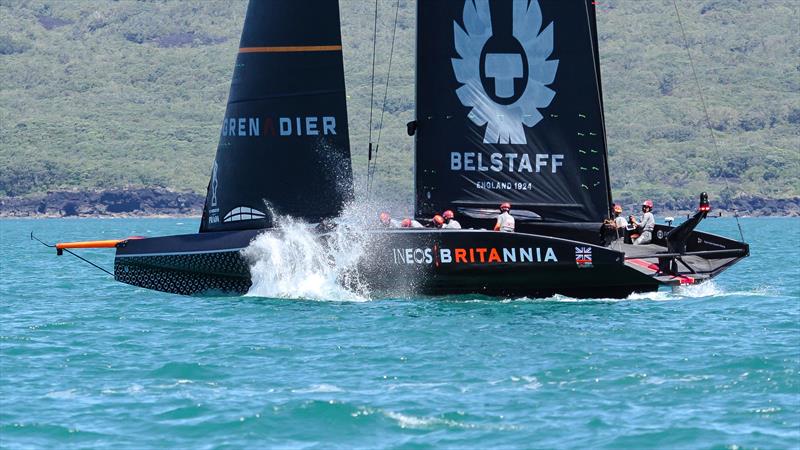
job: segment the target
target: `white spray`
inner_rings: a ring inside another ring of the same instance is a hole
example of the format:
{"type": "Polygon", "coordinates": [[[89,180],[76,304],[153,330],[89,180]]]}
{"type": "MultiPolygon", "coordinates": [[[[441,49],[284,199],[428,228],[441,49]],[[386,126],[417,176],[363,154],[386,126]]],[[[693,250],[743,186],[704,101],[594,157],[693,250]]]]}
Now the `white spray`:
{"type": "Polygon", "coordinates": [[[250,265],[252,285],[247,295],[262,297],[344,301],[366,301],[370,299],[368,285],[358,272],[358,264],[367,247],[368,235],[362,230],[378,221],[373,208],[355,208],[350,206],[337,218],[332,221],[335,226],[322,238],[312,225],[288,217],[276,216],[276,228],[259,235],[243,252],[250,265]],[[365,209],[372,211],[364,213],[365,209]]]}

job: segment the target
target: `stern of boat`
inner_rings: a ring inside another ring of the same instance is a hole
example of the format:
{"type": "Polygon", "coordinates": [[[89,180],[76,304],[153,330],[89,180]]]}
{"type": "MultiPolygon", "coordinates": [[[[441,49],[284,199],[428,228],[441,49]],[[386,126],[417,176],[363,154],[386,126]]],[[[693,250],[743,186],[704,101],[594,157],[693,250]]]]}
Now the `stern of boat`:
{"type": "Polygon", "coordinates": [[[673,227],[657,225],[653,233],[653,242],[647,245],[613,244],[612,247],[625,253],[625,265],[632,270],[651,277],[662,285],[674,286],[696,284],[711,279],[749,255],[749,244],[709,233],[693,231],[689,234],[683,251],[669,251],[666,239],[673,227]]]}

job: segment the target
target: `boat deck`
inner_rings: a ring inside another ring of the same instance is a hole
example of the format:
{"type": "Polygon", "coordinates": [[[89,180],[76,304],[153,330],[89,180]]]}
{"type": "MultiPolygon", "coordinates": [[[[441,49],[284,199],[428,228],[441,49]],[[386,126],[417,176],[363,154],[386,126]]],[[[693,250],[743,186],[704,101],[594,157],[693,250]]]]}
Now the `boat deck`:
{"type": "Polygon", "coordinates": [[[710,278],[715,272],[720,271],[738,258],[711,258],[695,255],[683,255],[678,262],[678,272],[677,276],[660,274],[658,267],[658,254],[668,252],[665,247],[653,244],[643,245],[634,245],[616,242],[609,247],[625,253],[626,265],[640,272],[658,279],[663,283],[672,285],[691,284],[710,278]]]}
{"type": "Polygon", "coordinates": [[[665,247],[653,244],[641,245],[635,245],[618,242],[614,242],[610,247],[615,250],[623,251],[627,257],[631,257],[640,258],[660,253],[667,252],[665,247]]]}

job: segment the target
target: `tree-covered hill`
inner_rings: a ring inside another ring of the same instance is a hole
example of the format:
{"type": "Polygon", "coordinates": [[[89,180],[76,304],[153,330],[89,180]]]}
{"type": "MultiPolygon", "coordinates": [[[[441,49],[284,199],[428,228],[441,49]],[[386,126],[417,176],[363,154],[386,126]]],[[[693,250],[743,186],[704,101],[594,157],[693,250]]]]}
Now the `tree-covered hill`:
{"type": "MultiPolygon", "coordinates": [[[[245,1],[0,1],[0,196],[22,196],[62,189],[102,189],[149,186],[203,192],[210,173],[246,5],[245,1]]],[[[678,5],[718,146],[713,147],[672,1],[655,0],[607,0],[599,3],[598,17],[612,183],[615,197],[626,202],[649,196],[661,202],[683,201],[708,188],[714,197],[790,199],[800,196],[800,4],[791,0],[681,0],[678,5]]],[[[396,43],[387,99],[376,185],[379,195],[396,203],[410,204],[412,188],[412,140],[405,133],[405,123],[414,118],[414,0],[401,0],[396,43]]],[[[340,0],[354,168],[361,187],[365,172],[368,128],[374,2],[363,0],[340,0]]],[[[394,0],[379,0],[375,105],[380,111],[394,14],[394,0]]]]}

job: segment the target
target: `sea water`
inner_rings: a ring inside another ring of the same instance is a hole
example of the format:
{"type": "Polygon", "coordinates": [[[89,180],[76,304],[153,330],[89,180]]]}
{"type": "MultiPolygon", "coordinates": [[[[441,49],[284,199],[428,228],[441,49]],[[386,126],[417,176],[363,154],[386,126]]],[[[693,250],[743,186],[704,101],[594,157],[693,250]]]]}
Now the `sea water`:
{"type": "MultiPolygon", "coordinates": [[[[798,255],[800,219],[741,219],[753,255],[705,285],[615,299],[578,300],[566,297],[493,299],[477,296],[430,298],[375,298],[368,292],[342,290],[334,281],[349,269],[347,254],[293,256],[297,250],[320,251],[290,226],[283,241],[258,240],[250,249],[257,283],[248,297],[191,298],[154,292],[114,282],[109,276],[67,254],[61,256],[28,238],[31,231],[46,241],[95,239],[192,233],[199,227],[196,219],[0,220],[0,448],[162,447],[167,448],[273,447],[292,448],[645,448],[800,448],[800,278],[798,255]]],[[[701,229],[738,238],[736,222],[727,218],[704,221],[701,229]]],[[[80,253],[103,267],[112,268],[113,251],[89,250],[80,253]]]]}

